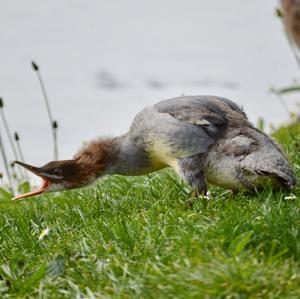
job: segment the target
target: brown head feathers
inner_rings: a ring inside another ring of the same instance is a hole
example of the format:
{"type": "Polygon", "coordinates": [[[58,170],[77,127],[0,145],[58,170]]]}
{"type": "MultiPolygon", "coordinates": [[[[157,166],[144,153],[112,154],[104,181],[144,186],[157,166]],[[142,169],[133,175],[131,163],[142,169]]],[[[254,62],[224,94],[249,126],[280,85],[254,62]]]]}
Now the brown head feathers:
{"type": "Polygon", "coordinates": [[[86,170],[89,174],[93,173],[96,177],[104,170],[107,163],[112,160],[114,155],[115,149],[115,140],[112,138],[100,138],[90,142],[86,144],[75,154],[74,159],[82,168],[86,168],[86,170]]]}

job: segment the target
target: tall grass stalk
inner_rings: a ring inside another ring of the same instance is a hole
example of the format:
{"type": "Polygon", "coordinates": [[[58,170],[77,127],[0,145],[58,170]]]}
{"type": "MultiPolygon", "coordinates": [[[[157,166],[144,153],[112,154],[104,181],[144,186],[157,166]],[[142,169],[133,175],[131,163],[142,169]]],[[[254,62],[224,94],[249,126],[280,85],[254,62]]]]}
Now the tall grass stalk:
{"type": "Polygon", "coordinates": [[[54,153],[54,160],[57,160],[58,158],[58,149],[57,130],[58,126],[57,121],[56,122],[53,118],[51,109],[48,96],[46,90],[45,85],[42,78],[41,74],[39,70],[39,67],[33,60],[31,64],[33,69],[37,75],[39,83],[41,88],[45,103],[47,111],[51,129],[53,139],[54,153]]]}
{"type": "Polygon", "coordinates": [[[283,108],[289,117],[290,117],[290,113],[291,113],[288,108],[286,103],[283,99],[280,93],[280,91],[279,93],[276,89],[272,88],[271,87],[270,91],[275,94],[275,95],[283,108]]]}
{"type": "Polygon", "coordinates": [[[7,175],[7,179],[10,187],[13,192],[13,182],[11,174],[9,168],[6,152],[5,150],[3,140],[2,142],[1,131],[0,134],[0,148],[2,157],[5,170],[7,175]]]}
{"type": "Polygon", "coordinates": [[[18,133],[16,131],[14,134],[14,138],[17,146],[18,152],[19,155],[22,161],[25,162],[25,158],[24,157],[23,152],[20,145],[20,138],[18,133]]]}
{"type": "MultiPolygon", "coordinates": [[[[19,134],[16,131],[14,134],[14,137],[16,145],[18,152],[18,154],[21,159],[21,161],[25,162],[25,160],[23,152],[21,147],[19,134]]],[[[28,179],[28,177],[25,170],[22,169],[22,174],[24,178],[28,179]]]]}
{"type": "Polygon", "coordinates": [[[298,55],[298,51],[296,47],[295,47],[293,42],[291,38],[289,36],[287,32],[285,31],[286,36],[290,47],[293,55],[295,59],[299,70],[300,70],[300,59],[298,55]]]}
{"type": "MultiPolygon", "coordinates": [[[[11,132],[7,121],[5,116],[4,109],[4,102],[2,98],[0,98],[0,112],[1,116],[4,126],[5,131],[9,141],[14,157],[15,160],[19,160],[20,157],[18,155],[17,150],[14,144],[11,132]]],[[[19,175],[22,176],[22,172],[20,170],[19,175]]]]}

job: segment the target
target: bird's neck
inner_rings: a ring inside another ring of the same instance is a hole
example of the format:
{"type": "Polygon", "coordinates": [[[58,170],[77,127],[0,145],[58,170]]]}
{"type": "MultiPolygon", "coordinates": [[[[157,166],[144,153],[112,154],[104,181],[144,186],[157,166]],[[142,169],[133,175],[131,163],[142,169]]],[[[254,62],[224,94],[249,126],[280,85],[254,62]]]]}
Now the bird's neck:
{"type": "Polygon", "coordinates": [[[143,146],[133,141],[127,133],[121,136],[114,138],[114,148],[112,152],[110,152],[110,159],[109,159],[105,169],[105,172],[109,174],[134,175],[138,175],[145,174],[149,172],[149,159],[147,155],[143,146]]]}
{"type": "Polygon", "coordinates": [[[136,175],[145,174],[149,172],[149,160],[142,146],[134,143],[128,134],[123,135],[118,137],[101,139],[93,141],[84,146],[75,157],[78,162],[89,171],[90,168],[96,177],[107,174],[136,175]]]}

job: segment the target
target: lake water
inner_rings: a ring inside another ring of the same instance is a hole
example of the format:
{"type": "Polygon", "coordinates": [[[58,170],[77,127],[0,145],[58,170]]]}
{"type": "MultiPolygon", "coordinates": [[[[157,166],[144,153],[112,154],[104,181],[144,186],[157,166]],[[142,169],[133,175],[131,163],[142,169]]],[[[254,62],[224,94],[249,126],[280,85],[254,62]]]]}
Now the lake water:
{"type": "MultiPolygon", "coordinates": [[[[19,131],[26,162],[39,165],[51,160],[53,155],[51,135],[45,107],[36,75],[29,64],[33,59],[40,65],[51,103],[54,117],[59,122],[59,150],[61,159],[70,158],[83,141],[102,135],[119,134],[127,130],[134,115],[142,108],[162,99],[191,94],[212,94],[227,97],[242,105],[252,121],[256,123],[259,117],[263,117],[267,123],[280,124],[288,119],[288,115],[275,96],[268,91],[271,86],[280,87],[290,84],[299,73],[283,32],[281,21],[275,17],[274,10],[278,3],[274,0],[253,0],[249,1],[233,0],[190,0],[140,1],[136,0],[118,1],[82,1],[76,0],[44,1],[32,0],[20,1],[12,0],[8,1],[0,0],[0,40],[0,95],[6,102],[5,112],[12,131],[19,131]]],[[[296,97],[287,97],[286,102],[290,110],[295,110],[296,97]]],[[[6,147],[9,157],[14,159],[6,139],[6,147]]],[[[1,121],[1,135],[5,137],[1,121]]]]}

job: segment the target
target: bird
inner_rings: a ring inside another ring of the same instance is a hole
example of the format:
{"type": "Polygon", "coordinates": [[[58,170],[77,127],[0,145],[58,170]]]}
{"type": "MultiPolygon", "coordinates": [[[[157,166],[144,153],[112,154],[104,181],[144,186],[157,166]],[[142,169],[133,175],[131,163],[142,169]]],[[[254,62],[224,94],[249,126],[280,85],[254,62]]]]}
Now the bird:
{"type": "Polygon", "coordinates": [[[43,179],[39,189],[15,197],[16,200],[40,194],[46,192],[68,190],[87,186],[105,175],[116,174],[130,176],[144,175],[170,166],[190,186],[192,191],[198,196],[207,194],[209,183],[234,191],[246,190],[252,192],[257,192],[269,181],[275,189],[291,190],[296,184],[296,178],[284,153],[278,144],[265,133],[256,128],[250,123],[244,110],[231,100],[217,96],[201,95],[203,96],[182,96],[175,98],[163,100],[151,106],[146,107],[135,116],[128,132],[118,137],[104,137],[92,140],[84,145],[75,155],[72,159],[66,160],[52,161],[39,168],[19,161],[15,162],[43,179]]]}

